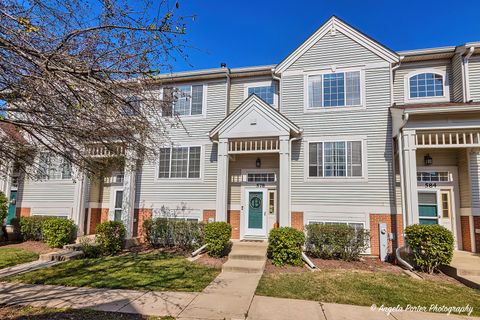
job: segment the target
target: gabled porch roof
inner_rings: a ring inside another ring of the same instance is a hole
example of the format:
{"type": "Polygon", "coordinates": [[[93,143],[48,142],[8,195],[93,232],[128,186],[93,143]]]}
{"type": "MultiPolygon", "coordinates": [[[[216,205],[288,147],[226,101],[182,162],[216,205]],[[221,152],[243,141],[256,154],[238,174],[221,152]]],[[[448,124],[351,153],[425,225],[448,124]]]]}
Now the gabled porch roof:
{"type": "Polygon", "coordinates": [[[214,128],[210,131],[209,135],[211,139],[216,140],[220,138],[241,138],[262,137],[283,136],[287,135],[292,136],[301,136],[302,130],[285,116],[273,107],[265,102],[253,93],[239,105],[240,106],[227,116],[214,128]]]}

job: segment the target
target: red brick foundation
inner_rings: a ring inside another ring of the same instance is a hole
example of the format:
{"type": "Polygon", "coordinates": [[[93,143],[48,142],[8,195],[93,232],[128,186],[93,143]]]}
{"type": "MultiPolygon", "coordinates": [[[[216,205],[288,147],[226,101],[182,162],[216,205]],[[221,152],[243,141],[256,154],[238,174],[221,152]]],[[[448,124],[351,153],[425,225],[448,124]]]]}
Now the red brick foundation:
{"type": "Polygon", "coordinates": [[[461,237],[463,250],[472,252],[472,243],[470,233],[470,221],[469,216],[462,216],[460,217],[461,225],[461,237]]]}
{"type": "Polygon", "coordinates": [[[476,248],[476,252],[479,253],[480,253],[480,233],[475,232],[478,230],[480,230],[480,216],[475,216],[473,217],[474,221],[474,233],[476,248]]]}
{"type": "Polygon", "coordinates": [[[232,234],[231,238],[234,239],[240,239],[240,211],[238,210],[228,210],[227,217],[227,222],[231,225],[232,229],[232,234]]]}
{"type": "Polygon", "coordinates": [[[141,209],[135,209],[134,216],[136,217],[136,221],[134,224],[134,228],[133,233],[134,231],[134,236],[139,237],[140,237],[141,241],[144,241],[143,224],[146,220],[151,219],[153,215],[153,210],[151,209],[147,209],[143,208],[141,209]]]}
{"type": "Polygon", "coordinates": [[[392,254],[396,248],[403,245],[403,222],[401,214],[370,214],[370,234],[371,238],[370,243],[371,254],[379,257],[379,236],[378,223],[386,223],[387,227],[387,232],[389,233],[394,232],[394,237],[393,241],[389,241],[389,247],[388,252],[392,254]]]}
{"type": "Polygon", "coordinates": [[[302,212],[295,212],[295,211],[291,213],[291,227],[292,227],[298,230],[303,231],[304,229],[304,213],[302,212]]]}
{"type": "Polygon", "coordinates": [[[206,223],[210,220],[208,219],[213,219],[215,221],[216,214],[216,210],[203,210],[203,222],[206,223]]]}
{"type": "Polygon", "coordinates": [[[108,217],[109,209],[107,208],[91,208],[90,211],[90,219],[89,230],[89,234],[95,234],[97,225],[102,222],[108,221],[108,217]]]}
{"type": "Polygon", "coordinates": [[[16,217],[19,218],[23,217],[27,217],[31,216],[31,208],[25,207],[19,207],[17,208],[16,209],[16,217]]]}

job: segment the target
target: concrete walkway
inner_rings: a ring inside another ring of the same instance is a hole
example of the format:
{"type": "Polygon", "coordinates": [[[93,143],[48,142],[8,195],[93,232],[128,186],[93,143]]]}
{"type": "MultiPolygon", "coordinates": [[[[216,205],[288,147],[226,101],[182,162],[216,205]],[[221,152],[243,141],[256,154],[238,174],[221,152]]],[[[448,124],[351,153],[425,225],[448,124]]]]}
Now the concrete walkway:
{"type": "MultiPolygon", "coordinates": [[[[240,292],[231,292],[232,297],[225,295],[202,293],[164,292],[145,292],[129,290],[117,290],[85,288],[38,285],[20,284],[0,282],[0,304],[11,305],[28,305],[36,307],[67,308],[85,308],[103,311],[134,313],[153,316],[172,316],[178,319],[213,319],[281,320],[302,319],[335,320],[357,320],[361,319],[378,320],[471,320],[480,318],[453,315],[427,313],[395,312],[387,316],[384,312],[373,310],[369,307],[324,303],[320,303],[312,301],[255,296],[248,304],[247,310],[244,314],[243,303],[248,298],[242,298],[240,292]],[[208,310],[201,307],[195,307],[193,301],[198,299],[198,306],[209,305],[208,310]],[[227,313],[232,316],[224,317],[227,313]],[[216,309],[216,314],[211,312],[216,309]]],[[[239,279],[225,279],[233,284],[239,279]]]]}
{"type": "Polygon", "coordinates": [[[466,285],[473,288],[480,289],[480,254],[473,253],[464,251],[454,251],[452,262],[451,261],[450,266],[442,267],[442,271],[451,276],[455,278],[466,285]]]}
{"type": "Polygon", "coordinates": [[[0,269],[0,278],[16,275],[36,270],[53,266],[54,265],[61,263],[60,261],[44,261],[39,260],[31,262],[25,263],[2,269],[0,269]]]}

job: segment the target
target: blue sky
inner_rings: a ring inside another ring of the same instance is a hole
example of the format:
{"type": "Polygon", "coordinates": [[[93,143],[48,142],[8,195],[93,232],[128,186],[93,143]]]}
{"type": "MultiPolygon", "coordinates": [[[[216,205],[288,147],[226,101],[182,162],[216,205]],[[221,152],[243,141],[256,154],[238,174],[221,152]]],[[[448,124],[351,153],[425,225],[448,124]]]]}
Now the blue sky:
{"type": "Polygon", "coordinates": [[[444,0],[430,1],[419,0],[415,1],[380,1],[361,0],[353,1],[331,0],[302,1],[268,0],[203,0],[182,0],[180,4],[180,13],[185,14],[196,14],[196,20],[190,24],[187,37],[190,45],[196,49],[188,49],[190,66],[180,61],[173,68],[177,71],[195,69],[216,68],[222,62],[226,62],[229,67],[275,64],[281,61],[298,46],[326,20],[332,15],[336,15],[350,24],[393,50],[403,50],[454,45],[480,40],[480,1],[448,1],[444,0]]]}

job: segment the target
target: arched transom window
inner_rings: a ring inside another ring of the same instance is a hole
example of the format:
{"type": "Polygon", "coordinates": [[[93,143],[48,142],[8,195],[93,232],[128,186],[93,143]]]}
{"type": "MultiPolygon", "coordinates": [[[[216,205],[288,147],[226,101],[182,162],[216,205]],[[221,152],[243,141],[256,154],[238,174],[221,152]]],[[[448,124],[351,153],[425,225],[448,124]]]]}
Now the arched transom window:
{"type": "Polygon", "coordinates": [[[442,74],[433,73],[429,73],[421,73],[413,75],[409,79],[409,93],[411,99],[423,98],[434,97],[444,97],[444,80],[442,74]]]}

